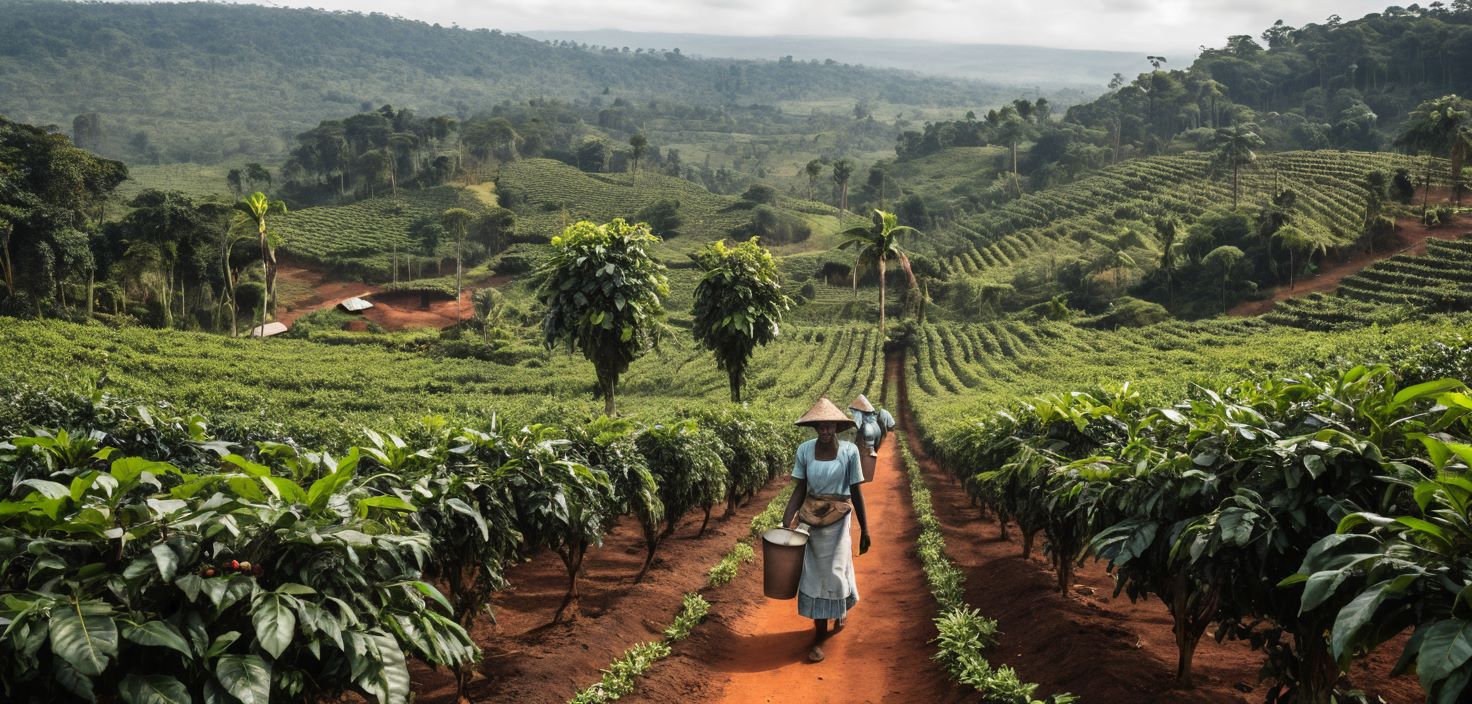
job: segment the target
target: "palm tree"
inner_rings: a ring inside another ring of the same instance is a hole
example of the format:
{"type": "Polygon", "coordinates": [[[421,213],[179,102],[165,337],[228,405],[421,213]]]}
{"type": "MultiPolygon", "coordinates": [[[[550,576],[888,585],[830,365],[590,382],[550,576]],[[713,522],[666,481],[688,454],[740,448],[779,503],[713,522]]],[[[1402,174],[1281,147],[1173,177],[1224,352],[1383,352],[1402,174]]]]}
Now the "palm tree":
{"type": "Polygon", "coordinates": [[[457,323],[461,318],[462,265],[463,255],[463,246],[469,224],[473,217],[469,211],[462,208],[451,208],[443,212],[440,219],[445,230],[454,234],[456,239],[456,287],[457,323]]]}
{"type": "Polygon", "coordinates": [[[907,275],[910,287],[914,289],[916,282],[909,257],[900,246],[899,239],[904,234],[921,234],[912,227],[899,225],[895,214],[877,209],[873,211],[873,221],[871,225],[851,228],[841,233],[838,249],[854,249],[857,253],[855,265],[852,272],[853,285],[856,293],[859,272],[867,264],[877,264],[879,279],[879,327],[881,338],[885,331],[885,306],[887,262],[896,259],[907,275]]]}
{"type": "Polygon", "coordinates": [[[1156,229],[1160,239],[1162,252],[1159,269],[1165,277],[1167,292],[1167,303],[1168,309],[1174,310],[1173,285],[1173,280],[1177,258],[1176,250],[1184,244],[1177,241],[1179,230],[1179,222],[1172,218],[1164,218],[1156,223],[1156,229]]]}
{"type": "Polygon", "coordinates": [[[1449,159],[1450,173],[1457,205],[1460,206],[1462,168],[1472,153],[1472,102],[1452,94],[1435,100],[1423,102],[1410,113],[1405,132],[1397,139],[1397,143],[1408,148],[1434,153],[1446,153],[1449,159]]]}
{"type": "Polygon", "coordinates": [[[1217,101],[1226,96],[1226,86],[1215,80],[1209,79],[1200,84],[1198,91],[1198,98],[1209,101],[1208,111],[1211,117],[1211,128],[1218,128],[1218,120],[1217,101]]]}
{"type": "Polygon", "coordinates": [[[277,263],[274,249],[279,240],[279,235],[268,235],[267,226],[267,216],[274,214],[285,215],[288,209],[283,201],[271,201],[262,192],[256,192],[237,202],[233,207],[240,213],[237,217],[255,225],[259,245],[261,250],[264,281],[264,295],[261,308],[261,314],[258,325],[264,325],[269,314],[273,318],[275,313],[274,282],[277,263]]]}
{"type": "Polygon", "coordinates": [[[646,137],[642,134],[636,133],[630,138],[629,142],[631,149],[631,156],[633,162],[631,172],[631,183],[635,182],[639,163],[646,150],[648,142],[646,137]]]}
{"type": "Polygon", "coordinates": [[[1238,124],[1231,127],[1218,128],[1209,145],[1214,153],[1214,161],[1217,165],[1230,167],[1232,171],[1233,195],[1233,209],[1238,208],[1239,194],[1239,173],[1241,167],[1252,163],[1258,158],[1253,150],[1262,147],[1264,143],[1261,137],[1255,132],[1257,126],[1250,124],[1238,124]]]}
{"type": "Polygon", "coordinates": [[[1018,148],[1026,133],[1026,124],[1023,117],[1010,106],[1002,108],[1000,121],[998,127],[998,140],[1010,147],[1012,159],[1012,178],[1015,195],[1020,196],[1021,192],[1020,181],[1018,173],[1018,148]]]}

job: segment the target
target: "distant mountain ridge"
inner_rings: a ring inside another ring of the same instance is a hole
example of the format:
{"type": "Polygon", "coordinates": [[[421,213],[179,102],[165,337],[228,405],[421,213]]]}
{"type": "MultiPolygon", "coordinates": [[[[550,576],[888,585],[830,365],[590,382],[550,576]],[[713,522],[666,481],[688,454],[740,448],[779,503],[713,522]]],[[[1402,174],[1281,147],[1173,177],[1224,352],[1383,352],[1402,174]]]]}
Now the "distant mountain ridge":
{"type": "Polygon", "coordinates": [[[1065,49],[1024,45],[968,44],[899,39],[874,39],[788,35],[763,37],[647,32],[608,29],[579,31],[525,31],[520,34],[537,39],[571,41],[582,44],[666,50],[678,47],[689,56],[754,60],[775,60],[788,55],[799,61],[832,59],[838,62],[904,70],[1031,88],[1104,88],[1116,72],[1129,77],[1149,67],[1143,54],[1132,52],[1065,49]]]}
{"type": "Polygon", "coordinates": [[[385,104],[463,118],[505,100],[551,99],[588,101],[599,96],[700,105],[775,103],[790,100],[885,100],[901,104],[956,105],[1011,99],[1017,89],[961,79],[919,76],[901,71],[774,61],[696,60],[680,54],[596,52],[553,46],[534,39],[493,30],[466,30],[381,15],[210,3],[79,3],[50,0],[0,0],[0,113],[26,123],[70,126],[76,115],[95,112],[100,116],[101,135],[87,146],[109,156],[139,160],[152,153],[167,161],[211,162],[234,154],[255,155],[280,153],[298,133],[328,117],[385,104]]]}

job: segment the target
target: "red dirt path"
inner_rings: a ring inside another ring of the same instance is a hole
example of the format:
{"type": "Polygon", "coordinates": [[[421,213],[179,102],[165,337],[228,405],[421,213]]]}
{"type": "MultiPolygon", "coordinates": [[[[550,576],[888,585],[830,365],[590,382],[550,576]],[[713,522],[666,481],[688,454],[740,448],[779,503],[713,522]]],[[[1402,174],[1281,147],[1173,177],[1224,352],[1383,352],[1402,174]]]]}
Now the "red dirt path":
{"type": "Polygon", "coordinates": [[[1399,241],[1395,247],[1357,254],[1328,263],[1322,263],[1319,272],[1314,277],[1297,281],[1294,287],[1281,286],[1273,289],[1270,298],[1239,303],[1229,311],[1229,315],[1241,317],[1257,316],[1269,312],[1278,302],[1318,292],[1332,293],[1343,279],[1353,275],[1379,261],[1398,254],[1425,255],[1427,248],[1426,241],[1432,239],[1454,240],[1465,234],[1466,216],[1457,216],[1451,223],[1435,229],[1428,229],[1417,218],[1401,218],[1397,220],[1399,241]]]}
{"type": "MultiPolygon", "coordinates": [[[[603,546],[589,551],[582,580],[581,617],[569,623],[549,625],[566,591],[566,572],[558,556],[546,550],[508,572],[509,587],[492,598],[495,624],[483,617],[471,634],[486,654],[467,692],[471,702],[513,702],[517,704],[562,704],[601,677],[600,672],[632,645],[658,639],[680,608],[683,594],[704,587],[707,570],[748,531],[751,518],[780,490],[781,482],[774,482],[729,517],[723,507],[717,507],[705,536],[695,538],[702,517],[698,514],[685,518],[675,535],[662,542],[654,566],[641,584],[632,583],[644,557],[642,536],[636,524],[624,520],[605,536],[603,546]]],[[[436,704],[454,702],[454,682],[451,674],[418,664],[411,666],[417,702],[436,704]]],[[[718,591],[706,594],[716,612],[726,608],[718,591]]]]}
{"type": "MultiPolygon", "coordinates": [[[[283,261],[278,268],[278,282],[308,289],[311,293],[305,300],[297,301],[277,314],[277,320],[289,326],[308,313],[333,307],[345,299],[353,297],[367,297],[375,306],[362,312],[358,315],[388,331],[429,328],[442,329],[457,323],[457,308],[455,300],[436,297],[425,307],[421,306],[421,294],[414,292],[383,292],[381,286],[333,279],[326,273],[292,262],[283,261]]],[[[476,288],[501,286],[511,278],[499,276],[478,280],[466,280],[466,287],[461,296],[460,318],[474,316],[472,297],[476,288]]]]}
{"type": "MultiPolygon", "coordinates": [[[[995,518],[980,518],[963,488],[922,450],[914,424],[901,367],[891,358],[888,374],[899,377],[899,420],[927,479],[950,555],[967,576],[966,600],[999,623],[1000,643],[988,652],[991,662],[1015,667],[1022,679],[1040,684],[1039,694],[1067,691],[1083,696],[1087,704],[1153,702],[1208,703],[1231,702],[1254,704],[1264,700],[1267,686],[1257,680],[1264,657],[1242,641],[1214,642],[1209,628],[1194,657],[1195,688],[1183,690],[1173,682],[1177,654],[1169,614],[1159,600],[1132,603],[1126,596],[1113,597],[1114,581],[1101,562],[1091,561],[1077,570],[1073,588],[1067,596],[1058,593],[1055,574],[1041,556],[1043,539],[1039,537],[1032,559],[1022,558],[1019,530],[1009,530],[1010,540],[999,539],[995,518]]],[[[1387,677],[1404,641],[1393,641],[1355,664],[1350,675],[1355,684],[1383,697],[1390,704],[1412,704],[1425,698],[1414,676],[1387,677]]]]}
{"type": "MultiPolygon", "coordinates": [[[[769,600],[762,596],[760,561],[744,568],[741,577],[719,591],[724,599],[691,639],[676,646],[673,657],[655,666],[629,701],[637,702],[705,702],[726,704],[904,702],[965,701],[966,693],[949,683],[944,672],[930,660],[936,608],[914,550],[917,532],[903,467],[891,445],[881,449],[875,480],[862,489],[874,546],[854,561],[860,601],[850,615],[846,628],[826,641],[824,662],[813,664],[805,661],[813,637],[813,622],[796,614],[796,600],[769,600]]],[[[858,544],[858,526],[853,521],[854,545],[858,544]]]]}

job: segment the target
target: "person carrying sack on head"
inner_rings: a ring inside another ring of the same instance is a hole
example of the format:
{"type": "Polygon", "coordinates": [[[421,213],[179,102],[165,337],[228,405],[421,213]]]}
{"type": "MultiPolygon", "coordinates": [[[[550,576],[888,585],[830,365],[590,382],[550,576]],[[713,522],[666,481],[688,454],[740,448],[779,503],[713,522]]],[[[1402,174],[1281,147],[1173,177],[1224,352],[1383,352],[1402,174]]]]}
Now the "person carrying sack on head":
{"type": "Polygon", "coordinates": [[[825,659],[821,644],[830,636],[828,620],[835,620],[834,633],[845,626],[847,613],[859,600],[853,563],[851,516],[856,516],[861,530],[858,554],[867,552],[871,543],[860,485],[863,481],[859,450],[854,444],[837,439],[838,433],[852,422],[850,418],[826,398],[821,398],[795,425],[813,427],[818,437],[807,441],[797,447],[793,472],[794,488],[783,516],[783,525],[796,528],[799,523],[806,525],[808,534],[798,591],[798,614],[815,620],[815,637],[807,659],[815,663],[825,659]]]}

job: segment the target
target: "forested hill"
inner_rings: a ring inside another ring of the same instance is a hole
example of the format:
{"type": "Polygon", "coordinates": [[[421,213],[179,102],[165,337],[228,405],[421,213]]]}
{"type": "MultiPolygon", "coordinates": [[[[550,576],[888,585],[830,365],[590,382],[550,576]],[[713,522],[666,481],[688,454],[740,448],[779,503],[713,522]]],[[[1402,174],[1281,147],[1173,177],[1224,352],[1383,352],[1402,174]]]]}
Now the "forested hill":
{"type": "Polygon", "coordinates": [[[1093,103],[1073,106],[1068,112],[1068,120],[1106,131],[1127,156],[1131,144],[1150,154],[1190,147],[1211,133],[1206,131],[1223,125],[1255,123],[1269,150],[1337,148],[1372,151],[1389,147],[1411,110],[1423,101],[1449,94],[1472,95],[1472,0],[1456,0],[1446,5],[1394,7],[1349,22],[1334,14],[1324,22],[1295,28],[1279,22],[1257,36],[1231,36],[1223,47],[1206,50],[1184,71],[1154,56],[1159,65],[1131,81],[1118,76],[1111,92],[1093,103]]]}
{"type": "Polygon", "coordinates": [[[695,60],[676,52],[590,52],[490,30],[466,30],[383,16],[226,4],[69,3],[44,0],[0,1],[0,113],[24,122],[69,126],[78,114],[96,112],[100,117],[101,139],[87,146],[103,154],[137,160],[148,155],[171,161],[211,161],[236,153],[278,153],[295,134],[329,116],[365,106],[394,105],[428,113],[465,116],[503,100],[591,98],[605,94],[637,100],[674,99],[691,104],[764,103],[803,100],[881,100],[901,104],[959,105],[1011,98],[1012,88],[822,62],[695,60]]]}

